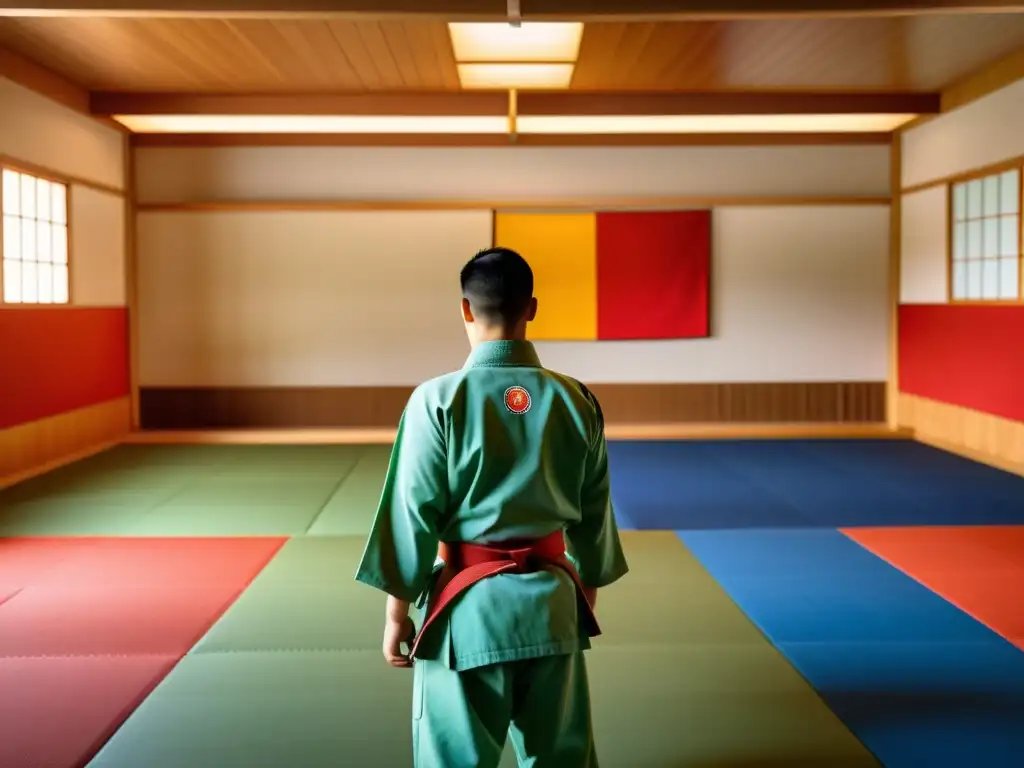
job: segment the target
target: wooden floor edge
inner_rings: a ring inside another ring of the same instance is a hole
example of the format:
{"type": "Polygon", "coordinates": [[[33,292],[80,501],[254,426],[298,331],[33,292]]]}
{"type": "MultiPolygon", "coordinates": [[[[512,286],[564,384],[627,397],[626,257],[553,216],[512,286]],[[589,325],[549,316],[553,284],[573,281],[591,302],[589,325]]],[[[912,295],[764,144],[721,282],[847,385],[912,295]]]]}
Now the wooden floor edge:
{"type": "Polygon", "coordinates": [[[50,472],[72,463],[85,459],[120,444],[123,440],[110,440],[88,447],[35,467],[0,478],[0,490],[50,472]]]}
{"type": "MultiPolygon", "coordinates": [[[[788,424],[769,423],[765,424],[685,424],[607,425],[606,436],[613,440],[734,439],[808,438],[873,439],[904,439],[912,437],[912,431],[905,429],[892,429],[887,424],[801,423],[788,424]]],[[[137,431],[126,436],[122,442],[130,444],[391,444],[397,431],[393,428],[340,428],[336,429],[288,429],[137,431]]]]}
{"type": "Polygon", "coordinates": [[[916,434],[914,440],[940,450],[957,455],[975,462],[982,464],[1013,474],[1024,477],[1024,463],[1014,462],[987,452],[977,450],[925,434],[916,434]]]}

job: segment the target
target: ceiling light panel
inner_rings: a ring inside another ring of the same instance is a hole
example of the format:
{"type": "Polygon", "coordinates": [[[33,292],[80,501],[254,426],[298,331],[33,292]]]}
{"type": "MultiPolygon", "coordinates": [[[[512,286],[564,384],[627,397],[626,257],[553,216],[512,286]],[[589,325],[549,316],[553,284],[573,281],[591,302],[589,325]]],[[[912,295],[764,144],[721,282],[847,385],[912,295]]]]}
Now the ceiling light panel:
{"type": "Polygon", "coordinates": [[[550,62],[573,63],[577,59],[583,32],[583,23],[562,23],[524,22],[518,28],[506,23],[452,23],[448,25],[456,62],[550,62]]]}
{"type": "Polygon", "coordinates": [[[750,133],[839,133],[890,132],[913,119],[915,115],[884,114],[778,115],[678,115],[594,116],[533,116],[520,114],[517,118],[517,132],[523,134],[721,134],[750,133]]]}
{"type": "Polygon", "coordinates": [[[340,115],[118,115],[113,118],[135,133],[252,134],[502,134],[508,132],[508,119],[504,116],[384,116],[340,115]]]}
{"type": "Polygon", "coordinates": [[[574,65],[570,64],[458,64],[458,71],[461,84],[464,89],[561,89],[568,88],[572,80],[574,65]]]}

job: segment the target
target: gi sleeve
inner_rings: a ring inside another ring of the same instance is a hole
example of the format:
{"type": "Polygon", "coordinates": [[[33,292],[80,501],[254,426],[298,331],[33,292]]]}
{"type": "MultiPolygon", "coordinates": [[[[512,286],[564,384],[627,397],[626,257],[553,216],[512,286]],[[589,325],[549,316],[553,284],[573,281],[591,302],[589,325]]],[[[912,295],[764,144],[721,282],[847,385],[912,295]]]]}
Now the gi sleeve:
{"type": "Polygon", "coordinates": [[[355,579],[404,601],[415,602],[426,588],[437,556],[438,538],[448,506],[448,482],[446,449],[442,416],[418,387],[411,397],[400,420],[378,509],[355,579]]]}
{"type": "Polygon", "coordinates": [[[584,392],[594,407],[596,415],[596,427],[591,437],[581,492],[581,521],[565,531],[569,553],[576,564],[584,585],[593,588],[604,587],[618,580],[628,572],[628,566],[624,555],[612,505],[606,440],[604,432],[604,420],[600,405],[595,397],[584,387],[584,392]]]}

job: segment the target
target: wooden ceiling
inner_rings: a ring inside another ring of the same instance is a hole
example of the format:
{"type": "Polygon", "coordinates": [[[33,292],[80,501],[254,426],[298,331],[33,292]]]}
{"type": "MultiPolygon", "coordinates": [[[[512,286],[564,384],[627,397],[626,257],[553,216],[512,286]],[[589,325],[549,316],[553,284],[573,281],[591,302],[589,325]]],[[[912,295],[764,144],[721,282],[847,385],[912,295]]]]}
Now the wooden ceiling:
{"type": "MultiPolygon", "coordinates": [[[[317,18],[231,18],[77,17],[0,17],[0,44],[92,91],[204,93],[302,93],[336,91],[458,90],[459,84],[446,24],[438,19],[353,20],[317,18]]],[[[677,90],[696,91],[779,90],[936,92],[1024,47],[1024,13],[955,14],[844,18],[771,18],[639,23],[610,21],[587,22],[572,88],[579,90],[677,90]]]]}

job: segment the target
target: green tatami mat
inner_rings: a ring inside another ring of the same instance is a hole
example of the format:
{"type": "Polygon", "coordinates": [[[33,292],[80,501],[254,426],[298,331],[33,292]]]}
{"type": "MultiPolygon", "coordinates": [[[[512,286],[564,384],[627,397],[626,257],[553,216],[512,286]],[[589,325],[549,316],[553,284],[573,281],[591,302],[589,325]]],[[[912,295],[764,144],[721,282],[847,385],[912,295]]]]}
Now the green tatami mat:
{"type": "Polygon", "coordinates": [[[594,712],[594,726],[602,768],[846,768],[878,766],[877,762],[775,650],[767,645],[715,645],[685,644],[674,647],[622,647],[595,649],[587,654],[594,712]]]}
{"type": "Polygon", "coordinates": [[[389,669],[379,652],[247,653],[187,655],[116,733],[89,765],[116,768],[295,768],[406,768],[411,765],[411,670],[389,669]]]}
{"type": "Polygon", "coordinates": [[[124,532],[125,527],[133,518],[173,496],[191,481],[188,474],[140,459],[133,451],[114,448],[0,491],[0,535],[116,535],[124,532]]]}
{"type": "MultiPolygon", "coordinates": [[[[629,768],[690,766],[791,768],[872,766],[877,764],[790,665],[760,634],[673,535],[654,532],[627,532],[622,539],[633,571],[619,584],[602,591],[597,611],[605,632],[588,656],[602,765],[629,768]]],[[[349,690],[351,717],[365,717],[368,731],[376,727],[362,707],[377,713],[377,686],[390,687],[395,677],[379,657],[384,597],[351,579],[364,545],[362,537],[310,537],[291,540],[197,646],[191,657],[230,658],[240,651],[245,658],[336,658],[322,650],[351,653],[365,660],[365,688],[349,690]]],[[[357,762],[350,752],[338,752],[337,765],[410,765],[408,756],[392,764],[386,744],[370,763],[357,762]]],[[[331,732],[310,736],[311,724],[280,721],[281,739],[297,732],[319,744],[330,740],[331,732]]],[[[388,714],[398,723],[395,738],[408,745],[409,710],[388,714]]],[[[255,736],[253,744],[232,746],[256,754],[263,735],[255,736]]],[[[178,735],[182,742],[193,741],[189,720],[178,735]]],[[[293,765],[304,765],[305,752],[298,752],[293,765]]],[[[262,718],[252,728],[253,732],[269,727],[262,718]]],[[[503,766],[516,765],[508,749],[503,766]]]]}
{"type": "Polygon", "coordinates": [[[330,500],[307,531],[307,535],[366,535],[369,531],[378,506],[390,458],[391,445],[365,446],[358,461],[330,500]]]}
{"type": "MultiPolygon", "coordinates": [[[[179,768],[283,766],[410,766],[411,672],[387,668],[378,651],[310,651],[306,652],[213,653],[188,655],[129,719],[90,765],[124,768],[179,768]]],[[[588,655],[598,747],[603,768],[673,768],[687,766],[725,768],[865,768],[878,764],[788,667],[766,647],[684,645],[677,648],[616,648],[591,651],[588,655]]],[[[515,765],[508,748],[504,765],[515,765]]]]}
{"type": "Polygon", "coordinates": [[[0,491],[0,535],[130,535],[153,536],[229,535],[302,535],[357,463],[368,447],[347,445],[287,446],[166,446],[123,445],[0,491]]]}
{"type": "Polygon", "coordinates": [[[218,474],[235,473],[257,476],[265,474],[288,475],[329,475],[339,479],[348,474],[369,446],[353,445],[249,445],[245,446],[228,446],[230,450],[216,469],[218,474]]]}
{"type": "Polygon", "coordinates": [[[631,572],[618,582],[599,591],[597,611],[603,634],[594,641],[595,647],[634,645],[676,645],[682,643],[765,643],[761,634],[673,533],[628,531],[621,534],[625,552],[631,572]]]}
{"type": "Polygon", "coordinates": [[[385,599],[382,593],[354,581],[354,575],[365,543],[361,537],[325,537],[292,538],[277,554],[247,589],[195,647],[194,652],[286,650],[362,650],[379,652],[381,646],[385,599]]]}
{"type": "Polygon", "coordinates": [[[291,475],[267,472],[262,474],[219,473],[197,481],[138,518],[128,531],[131,535],[154,536],[224,535],[229,536],[264,535],[301,535],[330,497],[340,481],[341,475],[291,475]]]}
{"type": "Polygon", "coordinates": [[[116,501],[91,498],[87,500],[68,496],[58,499],[50,499],[42,503],[5,506],[0,502],[0,536],[123,536],[148,505],[126,504],[116,501]]]}
{"type": "MultiPolygon", "coordinates": [[[[291,539],[197,646],[197,651],[294,649],[376,649],[380,644],[381,619],[385,597],[377,591],[354,581],[353,577],[366,541],[362,536],[340,537],[317,536],[291,539]]],[[[622,539],[632,570],[624,580],[600,592],[598,610],[604,634],[595,645],[652,644],[675,644],[689,642],[765,643],[761,635],[673,534],[658,532],[626,532],[622,539]],[[659,599],[650,599],[658,588],[659,599]]]]}

